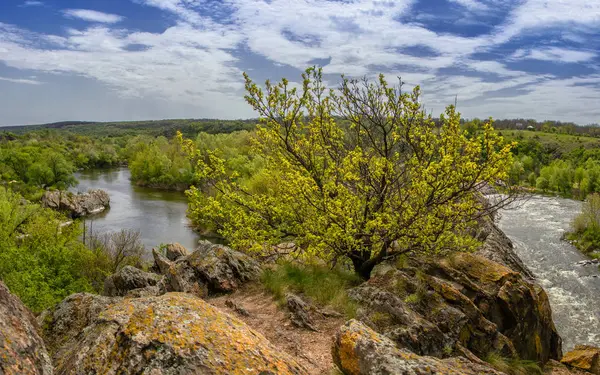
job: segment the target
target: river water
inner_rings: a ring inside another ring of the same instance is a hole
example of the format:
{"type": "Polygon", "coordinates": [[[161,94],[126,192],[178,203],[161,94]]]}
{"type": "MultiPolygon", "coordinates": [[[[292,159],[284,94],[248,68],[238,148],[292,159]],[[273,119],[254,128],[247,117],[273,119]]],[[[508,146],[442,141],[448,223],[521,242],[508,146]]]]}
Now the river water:
{"type": "Polygon", "coordinates": [[[553,197],[534,196],[528,200],[515,205],[511,209],[503,211],[500,216],[499,226],[513,241],[517,254],[536,276],[539,282],[549,295],[556,327],[563,340],[563,352],[568,351],[578,344],[600,345],[600,272],[597,265],[581,266],[576,263],[588,259],[569,243],[560,239],[563,233],[569,230],[571,222],[581,209],[581,202],[553,197]]]}
{"type": "Polygon", "coordinates": [[[178,242],[189,249],[195,249],[199,236],[189,226],[189,221],[186,216],[187,204],[187,199],[183,193],[139,187],[130,183],[130,170],[123,168],[111,170],[95,170],[79,172],[76,177],[80,183],[72,190],[84,192],[90,189],[102,189],[108,192],[111,200],[109,210],[86,219],[87,228],[95,233],[112,232],[124,229],[132,229],[140,232],[142,241],[148,251],[153,247],[157,247],[162,243],[178,242]]]}

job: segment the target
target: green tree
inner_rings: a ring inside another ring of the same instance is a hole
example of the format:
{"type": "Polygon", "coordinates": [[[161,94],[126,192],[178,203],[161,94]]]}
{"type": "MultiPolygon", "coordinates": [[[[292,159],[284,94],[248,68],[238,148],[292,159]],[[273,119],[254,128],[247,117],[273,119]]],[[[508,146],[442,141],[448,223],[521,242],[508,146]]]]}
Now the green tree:
{"type": "Polygon", "coordinates": [[[545,177],[538,177],[536,181],[536,188],[542,190],[542,191],[546,191],[549,190],[550,184],[549,185],[549,180],[545,177]]]}
{"type": "Polygon", "coordinates": [[[79,239],[79,225],[64,225],[65,218],[59,213],[24,201],[20,195],[0,186],[0,278],[33,312],[39,312],[57,303],[69,294],[85,291],[100,291],[107,269],[102,254],[96,254],[85,248],[79,239]]]}
{"type": "Polygon", "coordinates": [[[198,177],[204,185],[204,189],[190,188],[190,216],[198,223],[216,224],[220,233],[231,240],[233,246],[250,251],[268,252],[275,245],[283,241],[294,241],[306,256],[328,260],[345,259],[350,261],[359,275],[368,279],[374,266],[384,260],[407,252],[428,253],[473,249],[477,243],[468,230],[479,217],[497,209],[498,205],[484,206],[477,190],[484,185],[497,186],[507,181],[512,161],[511,144],[505,145],[489,123],[484,124],[478,137],[469,139],[460,128],[460,115],[451,105],[441,117],[439,126],[422,110],[419,87],[410,92],[402,92],[401,87],[390,87],[382,75],[376,83],[344,79],[338,91],[325,88],[320,69],[309,68],[304,75],[301,89],[292,88],[286,79],[274,85],[267,81],[265,92],[246,76],[247,101],[261,116],[253,152],[265,159],[264,175],[269,188],[266,192],[253,192],[241,184],[237,173],[227,173],[226,161],[209,150],[195,150],[192,141],[181,141],[197,164],[198,177]]]}

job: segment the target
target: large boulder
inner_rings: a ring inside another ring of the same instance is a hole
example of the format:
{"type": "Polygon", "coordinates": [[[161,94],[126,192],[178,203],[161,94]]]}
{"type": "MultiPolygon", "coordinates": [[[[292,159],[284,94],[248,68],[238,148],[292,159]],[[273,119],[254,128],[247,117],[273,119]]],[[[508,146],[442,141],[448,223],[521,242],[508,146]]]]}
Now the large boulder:
{"type": "MultiPolygon", "coordinates": [[[[104,287],[104,295],[109,296],[124,296],[133,290],[154,287],[159,283],[162,278],[162,276],[156,274],[143,271],[131,266],[125,266],[116,273],[110,276],[105,280],[104,287]]],[[[158,286],[157,288],[156,287],[158,293],[158,286]]]]}
{"type": "Polygon", "coordinates": [[[60,191],[46,191],[41,200],[43,206],[54,209],[67,212],[72,218],[76,218],[96,214],[105,210],[110,204],[110,197],[105,191],[97,189],[99,190],[90,190],[89,192],[81,194],[74,194],[70,192],[60,191]]]}
{"type": "Polygon", "coordinates": [[[55,374],[154,374],[190,374],[223,375],[227,374],[302,375],[307,373],[296,361],[270,344],[263,336],[249,328],[241,321],[224,313],[195,296],[179,293],[169,293],[158,297],[124,298],[93,297],[95,301],[88,300],[90,295],[79,295],[69,298],[59,305],[58,309],[50,313],[53,318],[48,320],[46,336],[51,337],[54,348],[55,374]],[[73,318],[64,317],[66,311],[72,311],[73,318]],[[93,304],[96,308],[88,309],[93,304]]]}
{"type": "Polygon", "coordinates": [[[589,375],[590,373],[585,371],[574,368],[570,368],[563,364],[559,362],[554,360],[549,360],[546,364],[543,370],[544,375],[589,375]]]}
{"type": "Polygon", "coordinates": [[[42,329],[42,337],[52,357],[53,362],[55,366],[63,361],[64,355],[64,351],[76,344],[77,340],[81,338],[84,333],[84,329],[97,320],[98,315],[108,307],[115,299],[113,298],[84,293],[78,293],[68,297],[52,309],[44,311],[37,319],[38,323],[42,329]]]}
{"type": "Polygon", "coordinates": [[[41,338],[38,333],[38,327],[35,319],[17,297],[13,296],[5,285],[0,281],[0,375],[27,375],[32,374],[51,375],[53,371],[49,355],[41,338]]]}
{"type": "Polygon", "coordinates": [[[175,261],[181,258],[186,256],[190,254],[189,253],[187,249],[182,245],[178,243],[171,243],[173,244],[168,244],[166,247],[166,255],[167,259],[171,261],[175,261]]]}
{"type": "Polygon", "coordinates": [[[260,276],[261,269],[258,263],[248,256],[224,246],[213,244],[207,241],[201,241],[197,249],[189,255],[172,262],[157,252],[153,251],[155,262],[154,268],[160,271],[165,277],[165,283],[168,291],[192,293],[201,296],[232,292],[248,281],[256,280],[260,276]]]}
{"type": "Polygon", "coordinates": [[[472,353],[481,358],[491,353],[507,357],[517,357],[544,363],[550,359],[559,359],[561,355],[561,340],[555,329],[548,299],[543,289],[509,268],[475,254],[458,253],[437,261],[412,258],[401,264],[386,263],[376,267],[370,280],[349,292],[350,297],[359,303],[358,318],[399,345],[419,355],[443,356],[472,353]]]}
{"type": "Polygon", "coordinates": [[[498,375],[503,374],[481,362],[473,362],[463,357],[458,357],[447,359],[441,359],[425,356],[420,356],[407,350],[399,348],[393,341],[355,320],[351,320],[339,329],[335,336],[332,351],[334,362],[345,375],[410,375],[415,374],[458,375],[498,375]]]}
{"type": "Polygon", "coordinates": [[[587,345],[577,345],[575,349],[569,352],[561,359],[561,363],[565,364],[570,367],[576,369],[583,370],[596,375],[600,375],[600,348],[587,345]]]}

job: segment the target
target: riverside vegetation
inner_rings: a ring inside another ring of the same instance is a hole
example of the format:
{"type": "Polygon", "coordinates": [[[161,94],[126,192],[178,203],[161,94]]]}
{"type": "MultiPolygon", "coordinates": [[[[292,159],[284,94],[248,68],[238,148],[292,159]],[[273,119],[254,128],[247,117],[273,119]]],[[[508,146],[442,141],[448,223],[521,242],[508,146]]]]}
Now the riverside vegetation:
{"type": "MultiPolygon", "coordinates": [[[[235,293],[244,293],[245,283],[271,293],[283,308],[288,308],[296,325],[318,332],[315,321],[334,317],[356,318],[328,334],[336,333],[329,362],[345,374],[397,374],[434,369],[442,374],[507,374],[540,373],[548,363],[569,374],[569,369],[553,361],[561,359],[561,346],[545,291],[528,278],[529,272],[516,258],[509,242],[489,219],[496,211],[513,201],[524,185],[580,196],[600,189],[595,150],[577,147],[559,154],[540,137],[528,139],[516,130],[495,131],[492,121],[463,121],[453,105],[437,120],[423,112],[418,87],[408,93],[389,84],[382,75],[375,81],[343,79],[339,90],[326,89],[319,68],[306,70],[301,87],[293,89],[287,80],[266,84],[264,92],[246,75],[247,101],[261,117],[255,129],[252,122],[229,122],[231,133],[214,134],[216,121],[155,122],[144,125],[66,123],[26,131],[19,127],[0,136],[0,279],[38,318],[45,347],[37,351],[40,373],[46,373],[50,357],[56,373],[114,373],[118,367],[130,374],[145,368],[164,374],[174,362],[182,372],[194,368],[210,369],[214,374],[247,373],[250,367],[283,374],[305,374],[312,361],[288,356],[244,324],[202,301],[234,292],[227,306],[242,317],[245,309],[235,304],[235,293]],[[154,263],[145,265],[138,234],[128,231],[97,236],[82,243],[79,221],[67,225],[67,217],[37,204],[43,191],[73,187],[76,169],[111,167],[125,164],[131,169],[132,183],[164,189],[187,190],[190,217],[199,228],[220,234],[232,248],[204,243],[191,253],[169,247],[153,252],[154,263]],[[504,198],[486,201],[481,192],[488,189],[505,193],[504,198]],[[206,337],[210,345],[192,341],[206,337]],[[199,356],[198,344],[209,354],[199,356]]],[[[25,340],[0,340],[0,356],[7,353],[29,354],[34,345],[13,349],[25,340]]],[[[14,311],[0,310],[0,315],[25,311],[0,283],[0,296],[14,311]]],[[[599,354],[592,349],[580,349],[593,357],[589,370],[575,360],[568,364],[593,372],[599,354]]],[[[581,227],[583,234],[597,222],[589,214],[581,227]]],[[[0,370],[18,374],[19,363],[11,362],[0,370]]],[[[29,326],[14,329],[19,334],[36,330],[29,326]]],[[[262,333],[277,341],[275,333],[266,328],[262,333]]],[[[30,338],[38,344],[43,341],[32,333],[30,338]]],[[[28,325],[31,319],[24,317],[19,324],[28,325]]]]}

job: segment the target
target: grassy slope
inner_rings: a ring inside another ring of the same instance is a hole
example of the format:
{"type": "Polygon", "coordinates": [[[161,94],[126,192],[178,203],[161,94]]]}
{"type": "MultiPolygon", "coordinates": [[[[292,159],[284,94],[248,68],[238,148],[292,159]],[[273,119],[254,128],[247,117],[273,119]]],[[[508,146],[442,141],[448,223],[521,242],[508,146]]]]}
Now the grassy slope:
{"type": "Polygon", "coordinates": [[[592,137],[574,135],[540,132],[524,130],[501,130],[499,131],[507,141],[519,141],[533,138],[538,141],[543,145],[554,146],[558,148],[562,154],[565,154],[580,147],[588,149],[595,148],[600,148],[600,139],[592,137]]]}

